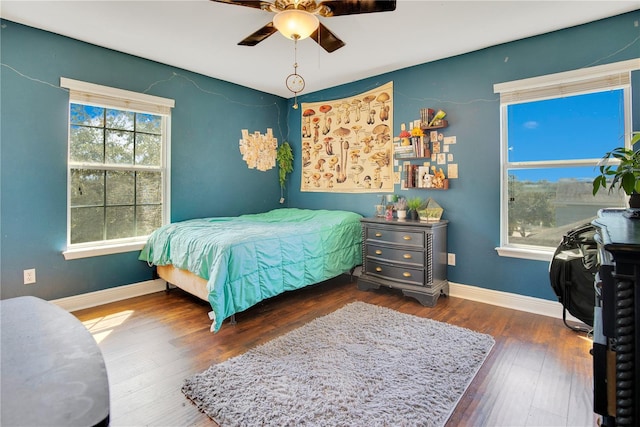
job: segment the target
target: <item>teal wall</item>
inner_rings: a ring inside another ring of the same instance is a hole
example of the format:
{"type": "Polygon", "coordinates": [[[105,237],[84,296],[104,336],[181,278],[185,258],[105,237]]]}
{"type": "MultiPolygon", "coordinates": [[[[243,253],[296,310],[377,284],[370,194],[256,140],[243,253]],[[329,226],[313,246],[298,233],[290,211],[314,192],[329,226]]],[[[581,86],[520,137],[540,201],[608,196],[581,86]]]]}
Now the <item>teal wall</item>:
{"type": "MultiPolygon", "coordinates": [[[[443,133],[457,136],[457,143],[451,150],[459,167],[459,179],[451,180],[449,191],[427,190],[403,190],[397,185],[394,193],[411,197],[434,198],[444,209],[443,219],[449,220],[448,237],[448,251],[456,254],[456,267],[448,267],[448,277],[452,282],[547,299],[557,300],[549,284],[547,262],[500,257],[494,249],[500,244],[500,158],[499,95],[492,92],[494,84],[640,57],[640,11],[630,13],[580,26],[493,47],[435,62],[420,65],[300,97],[298,102],[313,102],[348,97],[392,81],[394,85],[394,136],[400,133],[400,124],[419,118],[419,109],[426,107],[446,110],[449,126],[443,133]]],[[[313,208],[338,207],[355,211],[370,216],[378,199],[377,194],[359,195],[345,194],[319,197],[317,193],[296,193],[290,196],[290,203],[296,206],[313,208]]],[[[640,129],[640,97],[636,96],[634,112],[636,129],[640,129]]],[[[290,123],[292,135],[300,135],[300,121],[290,123]]],[[[300,188],[300,177],[294,174],[291,188],[300,188]]],[[[634,93],[640,92],[640,87],[634,86],[634,93]]],[[[291,138],[299,145],[300,139],[291,138]]],[[[633,81],[638,82],[637,74],[633,81]]]]}
{"type": "MultiPolygon", "coordinates": [[[[263,211],[278,207],[279,191],[276,171],[262,172],[247,169],[238,151],[239,129],[261,130],[272,127],[278,140],[289,140],[297,157],[288,187],[289,207],[347,209],[369,216],[377,199],[375,194],[300,193],[300,110],[293,110],[291,101],[239,86],[12,23],[2,21],[0,69],[1,219],[1,298],[28,294],[53,299],[142,281],[150,278],[150,270],[134,253],[64,261],[61,253],[66,241],[66,201],[67,93],[59,87],[59,76],[176,99],[172,120],[172,220],[263,211]],[[22,285],[22,270],[36,267],[38,283],[22,285]]],[[[450,123],[445,135],[456,135],[457,143],[452,151],[460,170],[460,178],[452,181],[449,191],[395,190],[410,197],[433,197],[445,208],[444,218],[450,221],[448,247],[457,256],[457,266],[448,268],[450,281],[552,300],[556,299],[548,282],[548,263],[499,257],[494,248],[499,245],[500,136],[499,131],[499,99],[492,88],[497,83],[640,57],[640,11],[616,17],[362,80],[300,97],[302,103],[352,96],[393,80],[394,84],[394,135],[399,133],[400,123],[417,118],[420,107],[444,108],[450,123]]]]}
{"type": "Polygon", "coordinates": [[[280,142],[287,125],[287,101],[283,98],[56,35],[2,20],[0,86],[1,199],[0,214],[1,299],[30,294],[46,299],[54,299],[152,279],[147,264],[137,260],[136,252],[65,261],[61,253],[66,244],[66,181],[68,92],[59,87],[60,76],[64,77],[174,99],[175,107],[172,112],[171,191],[172,221],[204,216],[233,215],[270,210],[279,206],[280,190],[276,168],[266,172],[248,169],[241,156],[238,146],[242,128],[264,133],[270,127],[280,142]],[[37,284],[23,285],[23,269],[36,268],[37,284]]]}

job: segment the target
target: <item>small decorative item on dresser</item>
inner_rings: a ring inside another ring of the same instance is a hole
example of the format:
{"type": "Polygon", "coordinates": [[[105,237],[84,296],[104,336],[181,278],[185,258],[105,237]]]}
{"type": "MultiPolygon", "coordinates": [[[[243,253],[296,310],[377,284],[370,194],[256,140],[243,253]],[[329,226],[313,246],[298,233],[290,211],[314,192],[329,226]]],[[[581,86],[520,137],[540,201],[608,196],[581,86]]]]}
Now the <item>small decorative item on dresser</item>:
{"type": "Polygon", "coordinates": [[[393,207],[392,205],[388,205],[387,208],[385,219],[389,221],[393,219],[393,207]]]}
{"type": "Polygon", "coordinates": [[[421,221],[439,221],[441,218],[443,213],[443,209],[434,199],[430,198],[427,200],[425,209],[420,210],[418,211],[419,215],[421,221]]]}
{"type": "Polygon", "coordinates": [[[416,220],[419,218],[418,214],[418,210],[422,207],[423,201],[422,199],[418,197],[414,197],[407,200],[407,206],[409,213],[410,220],[411,219],[416,220]]]}
{"type": "Polygon", "coordinates": [[[406,219],[407,213],[406,211],[407,207],[407,200],[404,196],[399,196],[394,204],[394,207],[396,211],[397,217],[399,219],[406,219]]]}

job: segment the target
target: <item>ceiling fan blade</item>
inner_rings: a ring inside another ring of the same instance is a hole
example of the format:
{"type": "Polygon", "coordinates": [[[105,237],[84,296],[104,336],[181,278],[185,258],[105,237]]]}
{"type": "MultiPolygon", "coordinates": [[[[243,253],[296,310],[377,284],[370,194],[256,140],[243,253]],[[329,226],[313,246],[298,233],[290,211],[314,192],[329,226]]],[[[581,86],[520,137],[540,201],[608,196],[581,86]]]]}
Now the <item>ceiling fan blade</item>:
{"type": "Polygon", "coordinates": [[[396,9],[396,0],[327,0],[319,2],[318,6],[326,6],[331,11],[327,12],[324,8],[324,14],[321,10],[320,15],[328,17],[345,15],[369,13],[393,11],[396,9]]]}
{"type": "Polygon", "coordinates": [[[249,7],[259,9],[268,10],[271,3],[267,1],[251,0],[211,0],[209,1],[228,4],[249,7]]]}
{"type": "Polygon", "coordinates": [[[328,52],[330,53],[346,45],[342,40],[341,40],[334,34],[325,26],[321,22],[318,28],[309,36],[328,52]]]}
{"type": "Polygon", "coordinates": [[[250,46],[254,46],[268,37],[277,32],[277,30],[271,21],[270,22],[247,37],[238,43],[238,45],[250,46]]]}

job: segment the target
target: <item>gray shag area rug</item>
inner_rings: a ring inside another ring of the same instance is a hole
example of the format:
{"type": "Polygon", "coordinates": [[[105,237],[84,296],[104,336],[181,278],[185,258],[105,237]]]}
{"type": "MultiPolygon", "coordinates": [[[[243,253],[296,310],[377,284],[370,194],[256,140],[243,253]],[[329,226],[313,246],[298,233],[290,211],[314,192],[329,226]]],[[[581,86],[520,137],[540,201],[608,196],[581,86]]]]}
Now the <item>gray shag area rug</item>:
{"type": "Polygon", "coordinates": [[[461,397],[483,363],[494,344],[491,336],[433,320],[405,314],[386,308],[360,302],[355,302],[238,356],[216,365],[186,380],[181,391],[203,412],[223,427],[244,426],[444,426],[461,397]]]}

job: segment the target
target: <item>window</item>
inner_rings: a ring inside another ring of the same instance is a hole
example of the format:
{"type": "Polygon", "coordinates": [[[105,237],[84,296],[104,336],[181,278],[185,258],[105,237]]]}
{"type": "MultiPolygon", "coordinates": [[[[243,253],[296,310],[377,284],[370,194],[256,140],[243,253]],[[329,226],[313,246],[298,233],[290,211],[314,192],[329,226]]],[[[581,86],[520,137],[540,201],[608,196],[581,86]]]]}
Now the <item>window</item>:
{"type": "Polygon", "coordinates": [[[168,157],[170,108],[174,106],[171,100],[61,78],[61,86],[70,89],[68,160],[68,227],[67,250],[63,253],[67,259],[121,252],[140,249],[151,232],[168,221],[169,215],[168,191],[169,187],[169,162],[168,157]]]}
{"type": "Polygon", "coordinates": [[[640,59],[495,85],[494,90],[500,93],[501,105],[502,178],[501,201],[501,246],[497,249],[500,255],[543,260],[549,260],[566,232],[595,218],[599,209],[607,207],[623,207],[627,204],[624,193],[599,192],[595,197],[592,193],[592,182],[598,171],[597,165],[604,154],[617,146],[629,145],[631,129],[630,120],[630,70],[640,68],[640,59]]]}

